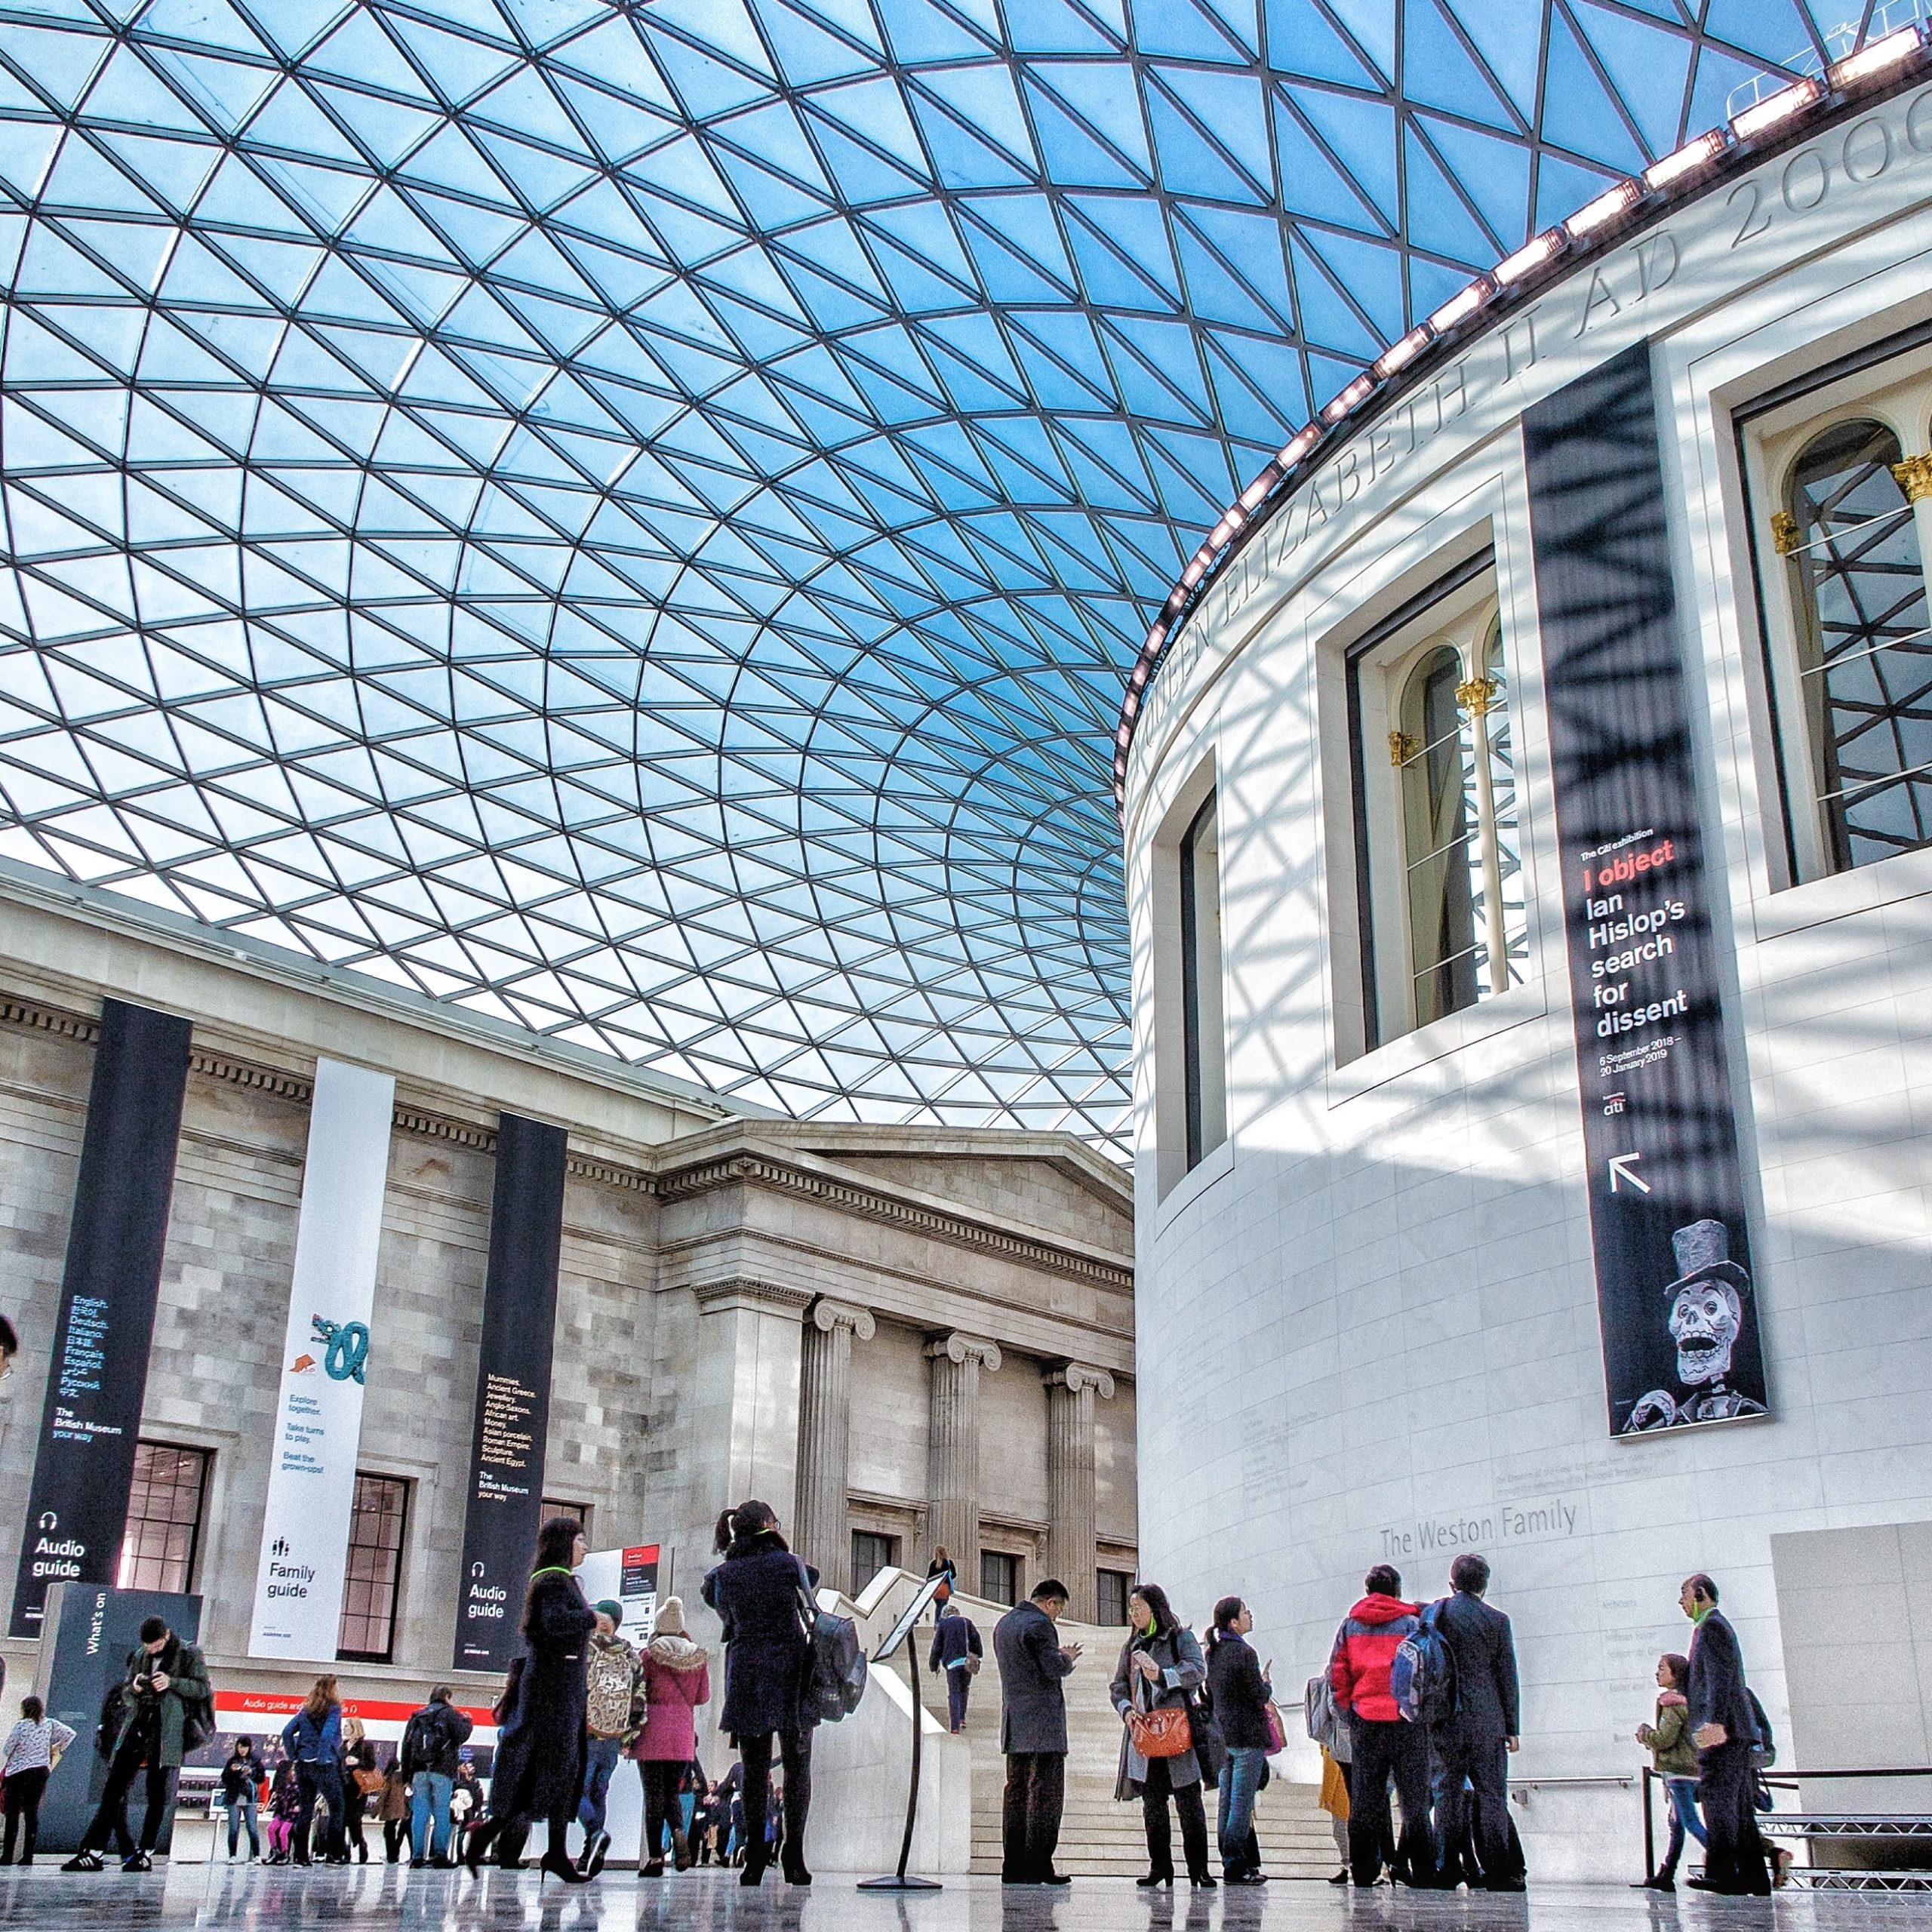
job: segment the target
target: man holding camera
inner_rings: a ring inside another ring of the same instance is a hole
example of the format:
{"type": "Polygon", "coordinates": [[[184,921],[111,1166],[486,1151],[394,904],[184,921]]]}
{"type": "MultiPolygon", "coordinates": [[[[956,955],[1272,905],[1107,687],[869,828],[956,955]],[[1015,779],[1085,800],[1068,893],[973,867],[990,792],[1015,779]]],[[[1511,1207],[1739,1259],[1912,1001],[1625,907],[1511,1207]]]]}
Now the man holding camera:
{"type": "Polygon", "coordinates": [[[209,1681],[199,1649],[177,1638],[158,1615],[142,1623],[139,1644],[128,1656],[121,1700],[121,1720],[112,1748],[106,1789],[77,1855],[62,1868],[69,1872],[103,1870],[103,1852],[112,1836],[125,1871],[144,1872],[152,1869],[152,1854],[172,1804],[175,1779],[187,1750],[204,1740],[212,1700],[209,1681]],[[146,1765],[146,1807],[137,1849],[129,1832],[126,1801],[137,1774],[146,1765]],[[186,1737],[192,1718],[203,1734],[190,1742],[186,1737]]]}

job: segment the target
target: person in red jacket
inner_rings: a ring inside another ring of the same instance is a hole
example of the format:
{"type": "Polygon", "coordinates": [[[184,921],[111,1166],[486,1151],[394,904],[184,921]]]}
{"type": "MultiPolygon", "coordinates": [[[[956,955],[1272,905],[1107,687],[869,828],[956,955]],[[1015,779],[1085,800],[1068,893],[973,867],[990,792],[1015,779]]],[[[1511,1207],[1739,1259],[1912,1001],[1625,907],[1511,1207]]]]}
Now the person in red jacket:
{"type": "Polygon", "coordinates": [[[1367,1887],[1377,1881],[1392,1835],[1388,1787],[1392,1774],[1401,1809],[1401,1832],[1389,1869],[1392,1878],[1413,1885],[1432,1884],[1435,1867],[1429,1832],[1429,1740],[1423,1726],[1403,1720],[1390,1688],[1390,1669],[1398,1647],[1419,1626],[1418,1606],[1401,1598],[1401,1576],[1389,1565],[1377,1565],[1364,1577],[1365,1595],[1354,1605],[1338,1632],[1331,1659],[1330,1675],[1336,1706],[1349,1722],[1353,1756],[1349,1767],[1350,1864],[1355,1885],[1367,1887]]]}

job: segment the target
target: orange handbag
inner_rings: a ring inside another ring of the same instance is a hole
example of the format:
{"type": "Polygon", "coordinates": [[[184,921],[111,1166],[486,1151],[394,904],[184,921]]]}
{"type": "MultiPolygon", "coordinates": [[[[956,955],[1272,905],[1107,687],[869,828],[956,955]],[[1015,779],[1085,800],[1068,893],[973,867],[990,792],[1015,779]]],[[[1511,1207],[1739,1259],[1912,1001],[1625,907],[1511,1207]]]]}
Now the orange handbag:
{"type": "Polygon", "coordinates": [[[1176,1757],[1192,1749],[1193,1742],[1189,1715],[1185,1706],[1160,1706],[1149,1712],[1130,1712],[1130,1730],[1134,1749],[1142,1758],[1150,1760],[1176,1757]]]}

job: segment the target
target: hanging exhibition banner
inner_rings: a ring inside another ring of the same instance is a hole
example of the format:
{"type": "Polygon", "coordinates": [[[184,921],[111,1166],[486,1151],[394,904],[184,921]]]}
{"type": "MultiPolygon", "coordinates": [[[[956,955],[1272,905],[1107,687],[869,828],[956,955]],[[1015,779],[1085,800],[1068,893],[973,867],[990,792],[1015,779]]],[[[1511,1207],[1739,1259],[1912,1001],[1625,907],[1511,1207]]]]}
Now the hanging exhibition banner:
{"type": "Polygon", "coordinates": [[[251,1657],[325,1660],[337,1655],[373,1314],[395,1094],[394,1076],[325,1058],[316,1065],[271,1463],[248,1649],[251,1657]]]}
{"type": "Polygon", "coordinates": [[[1767,1399],[1722,1004],[1679,645],[1647,344],[1640,344],[1528,410],[1524,420],[1531,516],[1599,1307],[1611,1432],[1625,1436],[1765,1415],[1767,1399]]]}
{"type": "Polygon", "coordinates": [[[101,1014],[54,1342],[9,1629],[16,1638],[39,1635],[47,1589],[59,1580],[110,1585],[117,1574],[143,1402],[189,1066],[191,1027],[188,1020],[107,999],[101,1014]]]}
{"type": "Polygon", "coordinates": [[[564,1129],[507,1113],[500,1115],[463,1556],[463,1592],[452,1659],[458,1669],[504,1669],[519,1646],[517,1623],[539,1526],[554,1335],[567,1141],[564,1129]]]}

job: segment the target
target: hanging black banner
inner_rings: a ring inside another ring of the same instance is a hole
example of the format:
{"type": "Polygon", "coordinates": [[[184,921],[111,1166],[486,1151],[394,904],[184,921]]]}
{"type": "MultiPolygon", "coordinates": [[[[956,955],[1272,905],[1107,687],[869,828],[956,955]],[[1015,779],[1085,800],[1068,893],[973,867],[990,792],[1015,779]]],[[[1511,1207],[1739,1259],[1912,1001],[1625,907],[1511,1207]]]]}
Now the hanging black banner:
{"type": "Polygon", "coordinates": [[[108,999],[101,1015],[51,1364],[12,1611],[11,1635],[38,1636],[47,1589],[57,1580],[112,1584],[118,1571],[149,1364],[188,1069],[191,1029],[189,1020],[108,999]]]}
{"type": "Polygon", "coordinates": [[[1679,648],[1648,346],[1641,343],[1527,411],[1524,431],[1592,1224],[1611,1429],[1621,1435],[1764,1415],[1767,1399],[1727,1055],[1679,648]]]}
{"type": "Polygon", "coordinates": [[[567,1139],[564,1129],[506,1113],[500,1116],[463,1558],[463,1589],[452,1661],[458,1669],[504,1669],[519,1647],[517,1624],[539,1526],[553,1347],[567,1139]]]}

